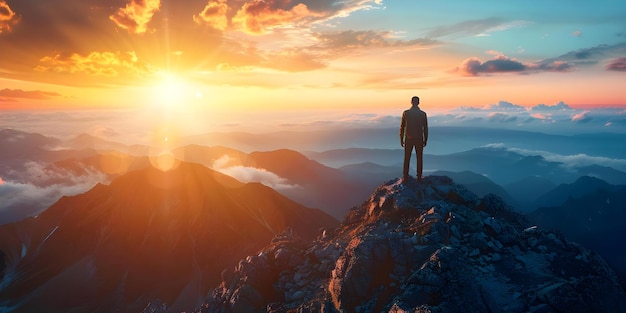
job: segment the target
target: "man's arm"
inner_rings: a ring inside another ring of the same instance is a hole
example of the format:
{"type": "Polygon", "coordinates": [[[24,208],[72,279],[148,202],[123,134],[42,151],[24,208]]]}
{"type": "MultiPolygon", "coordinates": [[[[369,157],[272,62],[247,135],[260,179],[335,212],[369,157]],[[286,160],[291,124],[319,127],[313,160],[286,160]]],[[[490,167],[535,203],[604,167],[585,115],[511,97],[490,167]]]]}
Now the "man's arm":
{"type": "Polygon", "coordinates": [[[427,115],[424,111],[424,130],[423,128],[424,134],[424,146],[428,145],[427,144],[428,138],[428,122],[427,115]]]}
{"type": "Polygon", "coordinates": [[[406,127],[406,118],[405,116],[406,112],[403,112],[401,120],[400,131],[399,133],[401,146],[404,147],[405,141],[404,142],[406,127]]]}

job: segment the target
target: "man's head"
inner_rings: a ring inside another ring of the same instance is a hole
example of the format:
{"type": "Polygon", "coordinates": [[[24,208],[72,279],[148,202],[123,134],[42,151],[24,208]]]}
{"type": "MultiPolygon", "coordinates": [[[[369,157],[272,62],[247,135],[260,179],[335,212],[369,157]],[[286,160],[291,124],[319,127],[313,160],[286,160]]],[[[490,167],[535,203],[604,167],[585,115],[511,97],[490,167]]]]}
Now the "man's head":
{"type": "Polygon", "coordinates": [[[420,100],[418,96],[413,96],[411,100],[412,105],[417,106],[419,105],[420,100]]]}

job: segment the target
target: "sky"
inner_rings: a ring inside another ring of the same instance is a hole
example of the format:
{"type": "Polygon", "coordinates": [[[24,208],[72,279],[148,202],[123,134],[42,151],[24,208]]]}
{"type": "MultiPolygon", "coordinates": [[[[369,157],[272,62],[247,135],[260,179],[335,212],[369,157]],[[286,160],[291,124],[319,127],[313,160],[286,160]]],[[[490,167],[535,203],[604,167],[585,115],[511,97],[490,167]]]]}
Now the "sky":
{"type": "Polygon", "coordinates": [[[420,95],[422,110],[451,118],[442,122],[460,121],[477,112],[484,112],[484,121],[523,123],[527,115],[540,122],[550,122],[552,112],[561,111],[570,122],[582,122],[611,110],[606,118],[594,120],[604,126],[621,125],[625,119],[626,95],[623,84],[626,73],[626,5],[623,0],[484,1],[286,0],[184,0],[0,0],[0,104],[5,124],[15,111],[42,112],[63,112],[100,110],[110,115],[127,115],[119,120],[150,120],[152,124],[195,132],[210,130],[210,125],[238,127],[263,121],[267,124],[312,123],[317,120],[351,121],[355,116],[370,122],[373,118],[398,115],[407,108],[413,95],[420,95]]]}

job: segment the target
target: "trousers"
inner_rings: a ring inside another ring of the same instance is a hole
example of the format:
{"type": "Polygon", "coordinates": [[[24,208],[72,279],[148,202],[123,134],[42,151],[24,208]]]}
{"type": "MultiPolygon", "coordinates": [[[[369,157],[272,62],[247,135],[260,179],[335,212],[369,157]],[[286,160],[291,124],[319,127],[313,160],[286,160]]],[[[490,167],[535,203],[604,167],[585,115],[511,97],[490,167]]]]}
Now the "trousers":
{"type": "Polygon", "coordinates": [[[414,148],[416,152],[416,157],[417,177],[418,179],[422,177],[423,165],[423,144],[421,140],[410,138],[406,138],[404,148],[404,159],[403,176],[408,178],[409,172],[410,163],[411,155],[414,148]]]}

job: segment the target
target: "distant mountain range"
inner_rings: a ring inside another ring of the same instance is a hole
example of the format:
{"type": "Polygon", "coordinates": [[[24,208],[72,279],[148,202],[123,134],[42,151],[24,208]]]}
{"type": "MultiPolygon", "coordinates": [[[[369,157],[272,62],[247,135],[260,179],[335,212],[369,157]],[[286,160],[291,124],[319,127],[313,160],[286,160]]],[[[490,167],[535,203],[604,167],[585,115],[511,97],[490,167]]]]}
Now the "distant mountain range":
{"type": "Polygon", "coordinates": [[[256,251],[282,233],[289,230],[309,241],[320,235],[323,229],[334,229],[338,222],[330,216],[318,210],[306,208],[286,198],[270,188],[257,183],[246,184],[197,164],[181,163],[176,169],[166,172],[151,168],[130,172],[113,180],[110,185],[97,185],[86,193],[61,199],[37,217],[6,225],[0,226],[0,248],[5,266],[2,272],[0,303],[15,312],[140,312],[151,298],[166,301],[173,309],[181,311],[193,309],[210,288],[218,283],[222,269],[235,266],[237,260],[256,251]]]}
{"type": "MultiPolygon", "coordinates": [[[[430,126],[428,146],[426,153],[441,155],[464,151],[492,144],[503,144],[508,147],[512,147],[530,150],[542,150],[557,154],[568,155],[586,154],[592,156],[602,156],[610,158],[626,159],[626,152],[622,149],[615,149],[615,143],[626,142],[626,134],[614,133],[600,133],[565,135],[555,135],[536,132],[474,127],[430,126]]],[[[306,131],[287,131],[255,134],[240,132],[219,132],[196,135],[181,138],[181,144],[197,144],[209,146],[220,145],[237,149],[245,152],[275,150],[284,148],[305,152],[319,152],[352,148],[393,150],[399,148],[399,128],[354,128],[306,131]]],[[[350,164],[349,163],[330,165],[334,167],[350,164]]],[[[374,160],[363,160],[355,163],[374,160]]]]}

